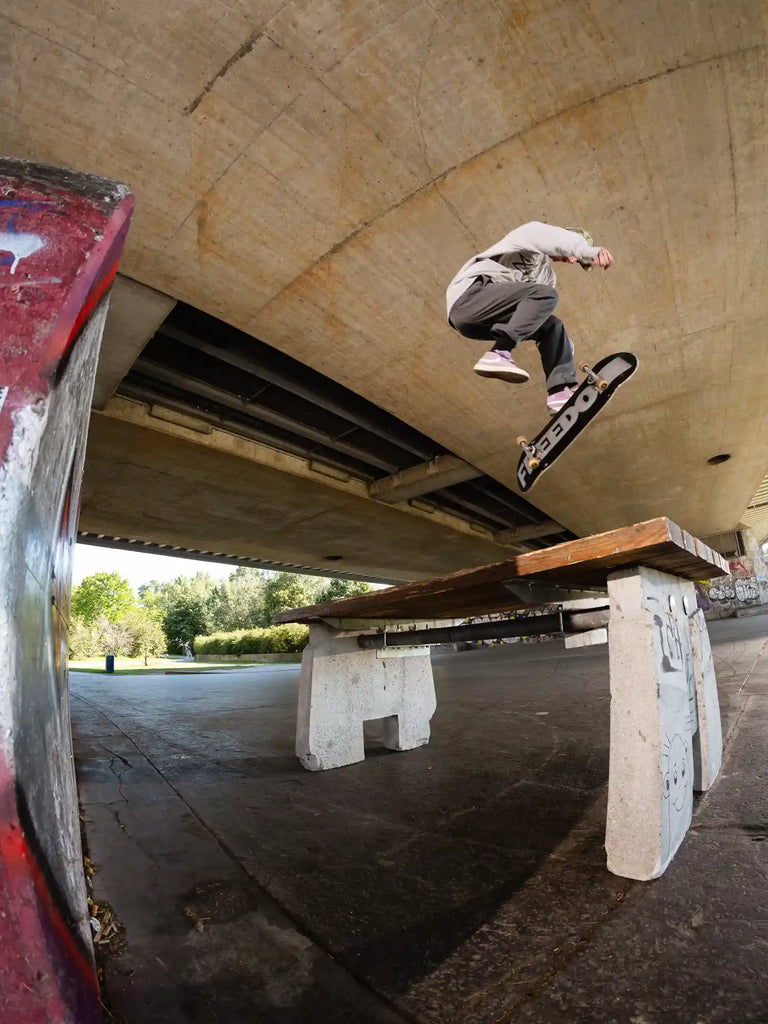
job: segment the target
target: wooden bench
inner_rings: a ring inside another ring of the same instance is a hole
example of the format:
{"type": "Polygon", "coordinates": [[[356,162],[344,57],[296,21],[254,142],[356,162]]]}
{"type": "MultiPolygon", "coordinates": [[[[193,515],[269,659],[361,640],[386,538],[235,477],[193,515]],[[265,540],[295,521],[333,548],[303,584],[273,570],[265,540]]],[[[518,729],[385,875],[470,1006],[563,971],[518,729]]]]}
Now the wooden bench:
{"type": "MultiPolygon", "coordinates": [[[[708,790],[718,773],[723,751],[716,683],[706,623],[697,605],[694,582],[728,574],[728,565],[721,556],[665,518],[658,519],[509,558],[501,562],[276,615],[276,622],[308,622],[311,637],[303,656],[295,752],[310,771],[338,767],[364,759],[363,727],[366,720],[383,719],[386,745],[400,751],[427,744],[436,703],[429,652],[431,644],[443,642],[446,628],[457,634],[456,622],[468,617],[557,603],[557,615],[525,620],[527,633],[587,631],[607,620],[611,687],[611,733],[606,848],[611,872],[640,880],[656,877],[666,869],[691,823],[693,791],[708,790]],[[594,595],[606,595],[591,604],[604,606],[585,614],[573,602],[594,595]]],[[[514,633],[515,623],[487,626],[499,636],[514,633]]]]}

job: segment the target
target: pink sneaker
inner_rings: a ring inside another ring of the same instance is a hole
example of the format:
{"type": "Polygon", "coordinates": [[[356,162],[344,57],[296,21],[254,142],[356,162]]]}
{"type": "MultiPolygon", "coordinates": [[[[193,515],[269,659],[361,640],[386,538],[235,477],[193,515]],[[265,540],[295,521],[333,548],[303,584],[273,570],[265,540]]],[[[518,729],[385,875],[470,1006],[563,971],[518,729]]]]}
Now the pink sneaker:
{"type": "Polygon", "coordinates": [[[570,386],[566,385],[561,389],[547,396],[547,407],[551,415],[554,416],[565,406],[577,389],[577,386],[570,386]]]}
{"type": "Polygon", "coordinates": [[[530,375],[525,370],[514,363],[509,352],[489,351],[483,355],[473,368],[475,373],[481,376],[500,379],[515,383],[522,383],[530,379],[530,375]]]}

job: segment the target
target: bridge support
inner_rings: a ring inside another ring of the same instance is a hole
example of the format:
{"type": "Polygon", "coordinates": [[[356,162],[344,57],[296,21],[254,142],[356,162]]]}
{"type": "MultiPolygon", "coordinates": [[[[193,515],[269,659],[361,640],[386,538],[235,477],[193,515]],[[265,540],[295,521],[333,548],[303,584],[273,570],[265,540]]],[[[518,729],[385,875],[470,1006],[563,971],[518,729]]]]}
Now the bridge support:
{"type": "Polygon", "coordinates": [[[103,1020],[91,940],[69,722],[67,651],[70,582],[89,409],[108,297],[129,222],[133,201],[125,185],[88,175],[19,161],[0,160],[0,513],[0,899],[0,989],[4,996],[3,1018],[27,1022],[50,1021],[94,1024],[103,1020]]]}
{"type": "Polygon", "coordinates": [[[657,570],[641,567],[610,575],[608,582],[610,603],[609,640],[611,707],[610,766],[606,846],[609,869],[618,875],[644,880],[660,876],[673,858],[691,823],[693,791],[709,789],[719,771],[722,754],[722,739],[715,677],[706,626],[697,604],[694,584],[657,570]]]}

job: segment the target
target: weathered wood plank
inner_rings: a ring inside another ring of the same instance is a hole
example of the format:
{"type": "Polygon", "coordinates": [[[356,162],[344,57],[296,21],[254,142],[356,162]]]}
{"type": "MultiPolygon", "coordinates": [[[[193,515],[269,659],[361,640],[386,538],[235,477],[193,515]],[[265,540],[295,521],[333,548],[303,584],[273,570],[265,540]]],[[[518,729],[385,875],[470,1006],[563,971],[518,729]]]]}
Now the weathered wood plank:
{"type": "Polygon", "coordinates": [[[284,612],[275,617],[276,622],[306,622],[326,618],[417,619],[456,618],[526,607],[526,603],[513,596],[504,585],[506,580],[533,579],[571,588],[605,587],[610,573],[643,565],[690,580],[702,580],[728,574],[728,563],[718,554],[664,517],[555,546],[546,549],[513,556],[500,562],[320,605],[284,612]]]}

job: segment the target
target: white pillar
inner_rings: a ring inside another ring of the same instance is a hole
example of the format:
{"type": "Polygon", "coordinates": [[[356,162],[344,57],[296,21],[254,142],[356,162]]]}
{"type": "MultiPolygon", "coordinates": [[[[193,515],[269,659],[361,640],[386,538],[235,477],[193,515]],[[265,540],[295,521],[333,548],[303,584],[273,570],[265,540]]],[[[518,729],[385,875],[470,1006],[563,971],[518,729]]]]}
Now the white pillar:
{"type": "Polygon", "coordinates": [[[645,880],[661,875],[674,856],[690,825],[694,787],[708,788],[718,771],[721,753],[720,723],[715,679],[705,622],[697,610],[694,584],[661,572],[643,567],[611,575],[608,585],[610,602],[609,647],[611,690],[611,725],[609,791],[606,842],[609,869],[618,875],[645,880]]]}
{"type": "Polygon", "coordinates": [[[429,647],[401,648],[388,651],[360,650],[355,636],[340,637],[329,625],[310,624],[310,641],[303,654],[298,706],[296,753],[303,766],[310,770],[322,770],[354,763],[364,759],[363,725],[367,721],[384,719],[384,744],[391,749],[405,750],[427,744],[430,736],[430,720],[436,708],[436,703],[429,647]]]}

